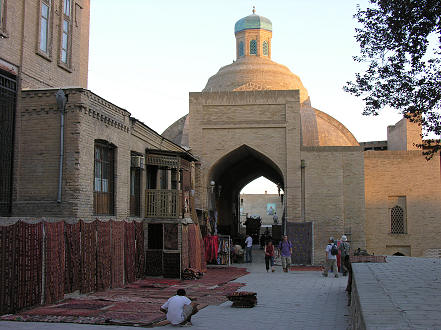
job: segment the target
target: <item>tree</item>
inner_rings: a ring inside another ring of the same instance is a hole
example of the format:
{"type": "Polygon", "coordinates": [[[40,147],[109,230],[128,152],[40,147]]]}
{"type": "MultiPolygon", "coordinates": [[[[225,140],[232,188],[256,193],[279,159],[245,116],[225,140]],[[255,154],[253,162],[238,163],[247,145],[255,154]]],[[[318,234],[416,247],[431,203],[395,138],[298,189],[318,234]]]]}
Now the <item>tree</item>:
{"type": "MultiPolygon", "coordinates": [[[[355,37],[361,48],[360,56],[353,57],[355,61],[367,63],[367,70],[362,73],[357,73],[354,81],[347,82],[344,90],[356,96],[361,96],[365,102],[364,115],[378,115],[380,110],[388,106],[396,109],[412,122],[416,122],[422,126],[423,136],[433,135],[440,136],[441,130],[441,0],[370,0],[370,6],[364,11],[359,6],[354,16],[361,25],[356,30],[355,37]]],[[[419,147],[424,148],[423,153],[430,157],[441,149],[440,141],[426,140],[419,147]]]]}

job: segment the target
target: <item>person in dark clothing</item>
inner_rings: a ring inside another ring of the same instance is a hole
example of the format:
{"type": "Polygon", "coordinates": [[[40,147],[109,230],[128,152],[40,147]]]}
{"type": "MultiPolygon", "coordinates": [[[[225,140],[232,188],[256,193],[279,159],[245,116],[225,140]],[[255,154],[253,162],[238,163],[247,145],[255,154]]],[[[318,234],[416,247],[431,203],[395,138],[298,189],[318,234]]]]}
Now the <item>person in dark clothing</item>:
{"type": "Polygon", "coordinates": [[[345,255],[343,262],[344,265],[348,273],[349,274],[348,279],[346,290],[348,294],[348,306],[352,305],[351,304],[352,283],[352,277],[353,273],[349,255],[345,255]]]}
{"type": "Polygon", "coordinates": [[[274,247],[272,243],[272,241],[268,241],[265,247],[265,263],[267,272],[269,271],[269,267],[271,263],[271,271],[273,272],[275,271],[273,265],[274,267],[274,247]]]}

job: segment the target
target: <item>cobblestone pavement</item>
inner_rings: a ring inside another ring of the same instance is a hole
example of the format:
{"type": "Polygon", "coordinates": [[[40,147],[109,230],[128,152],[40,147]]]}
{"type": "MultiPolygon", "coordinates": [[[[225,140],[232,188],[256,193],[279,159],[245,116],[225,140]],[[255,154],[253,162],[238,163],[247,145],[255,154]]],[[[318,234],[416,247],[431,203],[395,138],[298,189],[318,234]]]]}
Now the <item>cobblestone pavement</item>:
{"type": "MultiPolygon", "coordinates": [[[[263,254],[262,250],[253,250],[253,264],[243,264],[251,273],[236,280],[247,284],[241,291],[252,291],[257,292],[258,304],[253,308],[231,308],[231,302],[227,302],[217,306],[209,306],[203,309],[193,317],[193,329],[198,330],[235,330],[268,329],[272,330],[281,329],[347,329],[350,322],[349,311],[346,305],[347,300],[345,291],[347,277],[334,278],[331,273],[329,278],[322,277],[320,272],[314,271],[300,271],[283,273],[280,266],[276,268],[276,273],[267,273],[264,266],[263,254]]],[[[53,330],[57,329],[90,330],[132,330],[134,327],[112,326],[102,326],[71,324],[59,324],[20,322],[0,322],[0,329],[32,330],[36,329],[53,330]]],[[[168,329],[176,328],[169,325],[162,328],[168,329]]]]}
{"type": "Polygon", "coordinates": [[[387,256],[387,263],[373,263],[353,264],[354,274],[364,320],[368,329],[441,329],[441,259],[401,257],[387,256]]]}

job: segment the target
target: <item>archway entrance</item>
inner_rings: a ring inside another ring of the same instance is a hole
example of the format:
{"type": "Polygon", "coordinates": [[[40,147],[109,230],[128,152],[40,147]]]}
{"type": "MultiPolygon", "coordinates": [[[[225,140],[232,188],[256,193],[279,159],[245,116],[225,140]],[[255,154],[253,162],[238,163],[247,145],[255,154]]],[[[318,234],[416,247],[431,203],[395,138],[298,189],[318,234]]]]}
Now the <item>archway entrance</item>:
{"type": "MultiPolygon", "coordinates": [[[[208,176],[209,184],[212,188],[210,199],[212,207],[217,219],[217,228],[219,233],[233,236],[237,235],[239,230],[240,208],[240,200],[239,195],[242,188],[257,178],[262,176],[273,182],[283,189],[284,185],[284,180],[282,172],[278,166],[270,159],[261,153],[246,145],[242,146],[228,153],[213,165],[208,176]]],[[[283,210],[280,214],[280,220],[283,215],[283,210]]]]}

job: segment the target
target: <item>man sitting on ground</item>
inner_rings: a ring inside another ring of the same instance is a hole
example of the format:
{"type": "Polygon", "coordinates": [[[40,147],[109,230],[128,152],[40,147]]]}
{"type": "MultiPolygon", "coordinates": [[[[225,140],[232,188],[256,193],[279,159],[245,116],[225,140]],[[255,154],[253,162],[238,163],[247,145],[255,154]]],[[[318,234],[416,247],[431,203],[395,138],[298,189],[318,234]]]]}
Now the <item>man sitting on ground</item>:
{"type": "Polygon", "coordinates": [[[188,298],[186,296],[186,291],[183,289],[178,289],[176,295],[168,299],[166,303],[161,306],[160,311],[167,314],[167,319],[171,324],[176,325],[192,325],[191,321],[191,317],[198,312],[197,306],[198,304],[193,302],[188,298]]]}

